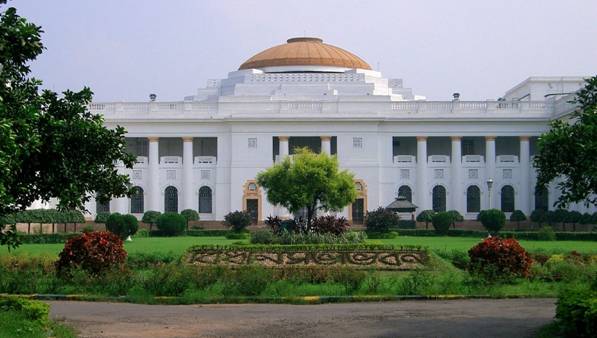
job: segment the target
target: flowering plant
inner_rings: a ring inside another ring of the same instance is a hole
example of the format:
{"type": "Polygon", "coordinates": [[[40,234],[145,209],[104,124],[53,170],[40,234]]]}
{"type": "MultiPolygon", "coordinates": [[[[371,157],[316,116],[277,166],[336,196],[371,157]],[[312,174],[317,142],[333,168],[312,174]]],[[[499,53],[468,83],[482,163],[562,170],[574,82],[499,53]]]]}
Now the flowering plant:
{"type": "Polygon", "coordinates": [[[114,266],[123,264],[127,256],[127,254],[123,247],[123,241],[116,235],[110,232],[104,231],[84,233],[67,241],[63,250],[59,255],[59,259],[56,263],[56,268],[60,274],[73,267],[79,267],[93,274],[98,274],[107,269],[114,266]]]}

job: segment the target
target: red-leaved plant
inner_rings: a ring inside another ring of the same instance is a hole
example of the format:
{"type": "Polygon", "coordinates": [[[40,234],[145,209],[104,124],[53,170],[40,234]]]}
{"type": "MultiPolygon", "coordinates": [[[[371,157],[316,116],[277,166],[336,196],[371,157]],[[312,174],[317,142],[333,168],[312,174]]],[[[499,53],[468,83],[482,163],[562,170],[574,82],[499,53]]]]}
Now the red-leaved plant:
{"type": "Polygon", "coordinates": [[[327,215],[325,216],[321,216],[313,220],[310,230],[317,233],[324,234],[342,235],[350,228],[350,224],[346,218],[342,217],[337,217],[333,215],[327,215]]]}
{"type": "Polygon", "coordinates": [[[469,250],[470,263],[469,267],[471,272],[480,274],[489,279],[506,279],[520,277],[528,277],[532,260],[523,247],[514,238],[504,239],[497,237],[488,237],[483,242],[479,243],[469,250]]]}
{"type": "Polygon", "coordinates": [[[59,255],[59,259],[56,263],[56,268],[59,273],[64,273],[71,268],[75,267],[79,267],[93,274],[98,274],[106,270],[115,266],[122,265],[125,261],[127,254],[123,246],[123,241],[116,235],[107,231],[84,233],[67,241],[63,250],[59,255]]]}

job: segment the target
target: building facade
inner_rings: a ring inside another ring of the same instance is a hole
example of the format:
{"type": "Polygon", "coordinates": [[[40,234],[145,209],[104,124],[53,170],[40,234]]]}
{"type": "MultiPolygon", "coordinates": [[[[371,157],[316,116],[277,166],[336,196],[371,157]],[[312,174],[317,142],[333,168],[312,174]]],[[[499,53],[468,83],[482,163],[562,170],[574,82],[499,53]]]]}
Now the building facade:
{"type": "MultiPolygon", "coordinates": [[[[538,136],[547,130],[550,120],[567,117],[574,108],[568,101],[583,84],[582,77],[531,77],[507,92],[499,100],[461,101],[456,93],[452,101],[429,101],[404,87],[402,79],[386,79],[356,55],[315,38],[296,38],[254,55],[224,79],[208,81],[207,86],[177,102],[160,102],[153,95],[149,102],[91,103],[90,111],[104,115],[107,127],[124,126],[127,130],[127,145],[138,160],[133,169],[120,168],[138,188],[139,193],[131,198],[114,198],[107,206],[91,201],[86,207],[93,213],[105,211],[140,214],[149,210],[166,211],[197,210],[202,220],[223,220],[225,213],[236,210],[248,210],[259,222],[270,215],[287,216],[288,211],[267,202],[266,193],[255,182],[256,175],[286,156],[292,156],[296,147],[308,147],[315,151],[336,155],[342,168],[354,173],[359,198],[341,213],[356,223],[361,222],[367,210],[387,205],[401,194],[416,204],[420,209],[457,210],[468,219],[474,219],[479,211],[491,207],[510,212],[518,208],[528,214],[536,208],[551,208],[558,194],[555,187],[535,193],[536,174],[532,164],[538,136]]],[[[572,209],[591,212],[584,205],[574,205],[572,209]]]]}

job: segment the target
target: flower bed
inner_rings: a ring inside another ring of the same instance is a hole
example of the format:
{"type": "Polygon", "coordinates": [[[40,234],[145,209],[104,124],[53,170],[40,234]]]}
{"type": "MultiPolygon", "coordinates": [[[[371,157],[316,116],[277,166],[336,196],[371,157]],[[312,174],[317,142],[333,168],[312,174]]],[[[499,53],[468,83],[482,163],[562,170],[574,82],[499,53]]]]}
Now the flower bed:
{"type": "Polygon", "coordinates": [[[184,259],[187,263],[200,266],[211,265],[237,266],[258,265],[270,267],[305,266],[339,266],[365,269],[388,270],[411,270],[422,267],[426,264],[428,257],[427,251],[417,247],[398,247],[383,245],[290,245],[286,246],[280,245],[260,246],[196,246],[189,248],[184,259]]]}

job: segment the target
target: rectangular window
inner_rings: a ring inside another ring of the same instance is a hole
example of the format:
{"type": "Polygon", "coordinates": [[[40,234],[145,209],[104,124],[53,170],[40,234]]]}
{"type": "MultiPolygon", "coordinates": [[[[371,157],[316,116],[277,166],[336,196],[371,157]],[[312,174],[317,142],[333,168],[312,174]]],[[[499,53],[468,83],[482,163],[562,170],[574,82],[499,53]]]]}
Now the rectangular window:
{"type": "Polygon", "coordinates": [[[353,148],[356,149],[362,149],[363,147],[363,138],[361,137],[353,137],[353,148]]]}
{"type": "Polygon", "coordinates": [[[248,138],[248,148],[257,148],[257,138],[248,138]]]}
{"type": "Polygon", "coordinates": [[[473,155],[474,153],[474,141],[472,140],[462,140],[462,155],[473,155]]]}

